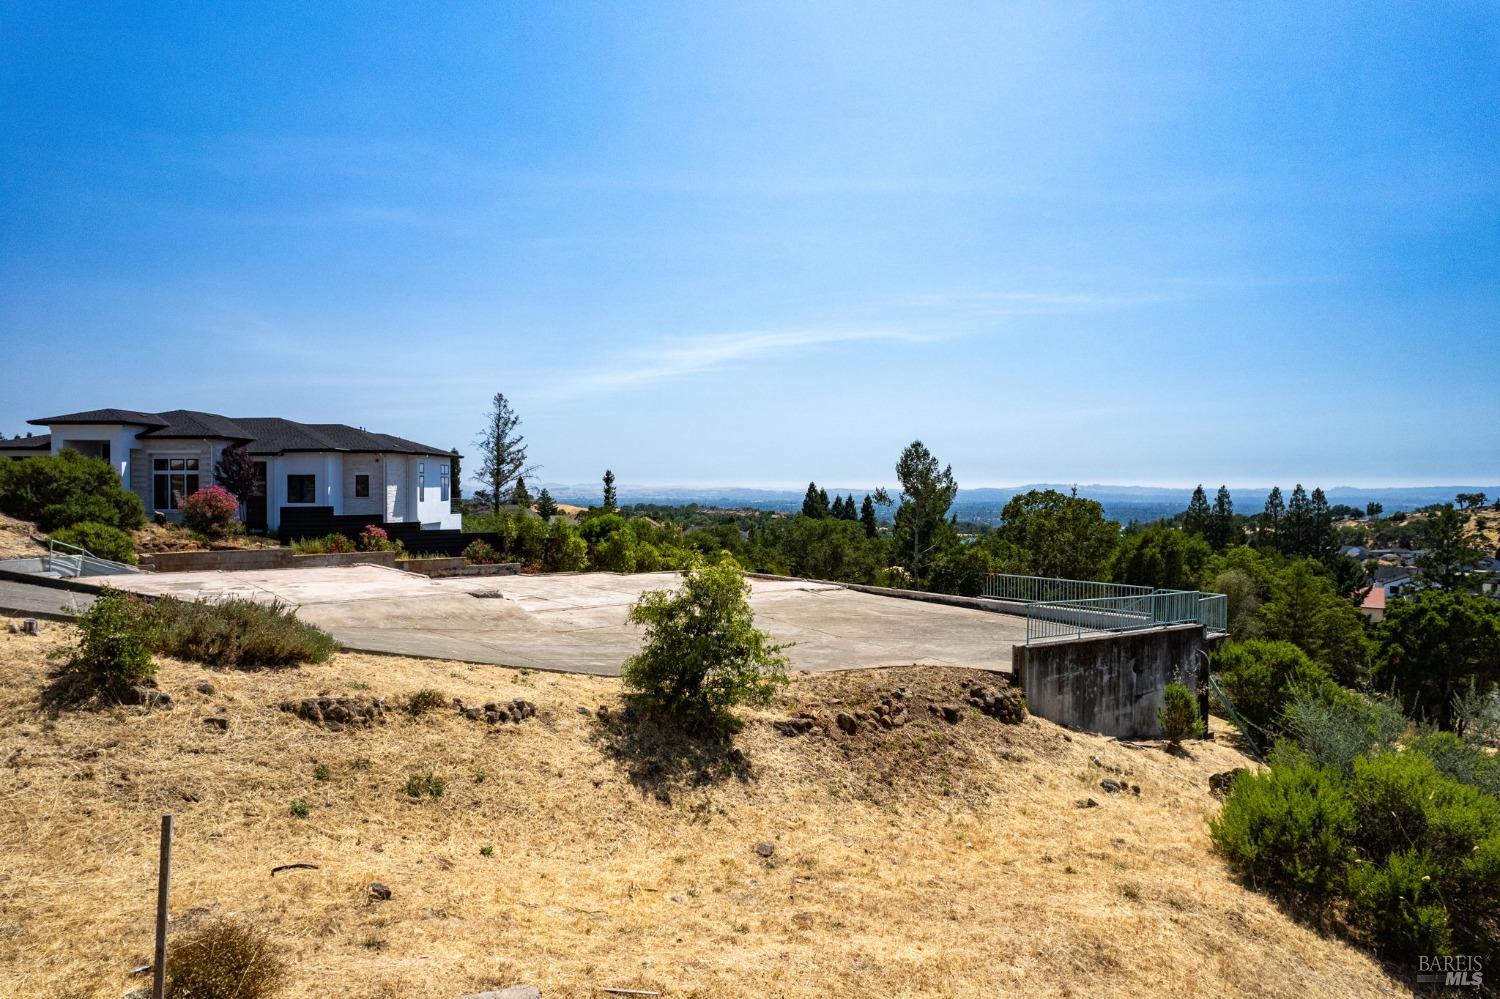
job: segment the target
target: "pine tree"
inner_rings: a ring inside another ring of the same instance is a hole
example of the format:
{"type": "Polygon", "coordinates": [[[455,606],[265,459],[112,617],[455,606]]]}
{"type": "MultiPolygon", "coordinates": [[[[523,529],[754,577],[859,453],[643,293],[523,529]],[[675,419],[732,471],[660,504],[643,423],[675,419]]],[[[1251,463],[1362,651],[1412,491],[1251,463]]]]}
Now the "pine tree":
{"type": "Polygon", "coordinates": [[[1295,486],[1288,504],[1279,535],[1278,550],[1285,554],[1299,557],[1308,555],[1312,546],[1313,524],[1312,504],[1303,486],[1299,483],[1295,486]]]}
{"type": "Polygon", "coordinates": [[[857,521],[859,518],[859,513],[852,494],[845,496],[844,505],[844,519],[851,521],[857,521]]]}
{"type": "Polygon", "coordinates": [[[492,401],[492,407],[484,430],[476,442],[482,460],[479,478],[489,486],[488,490],[495,512],[499,511],[507,485],[534,471],[536,467],[527,465],[527,447],[524,437],[516,431],[521,419],[511,408],[503,393],[496,393],[492,401]]]}
{"type": "Polygon", "coordinates": [[[1228,546],[1234,539],[1235,530],[1233,516],[1233,506],[1230,492],[1225,485],[1221,485],[1216,495],[1210,521],[1209,541],[1217,549],[1222,549],[1228,546]]]}
{"type": "Polygon", "coordinates": [[[1280,531],[1284,525],[1285,504],[1279,486],[1273,486],[1266,500],[1261,524],[1264,541],[1264,532],[1269,528],[1270,536],[1267,542],[1272,547],[1280,548],[1284,541],[1280,531]]]}
{"type": "Polygon", "coordinates": [[[1202,536],[1207,536],[1210,528],[1210,509],[1203,486],[1199,484],[1194,491],[1184,516],[1183,529],[1187,533],[1202,536]]]}
{"type": "Polygon", "coordinates": [[[1337,534],[1333,525],[1333,517],[1325,495],[1320,487],[1315,487],[1311,495],[1310,509],[1311,517],[1311,527],[1309,535],[1307,555],[1321,560],[1330,556],[1337,547],[1337,534]]]}
{"type": "Polygon", "coordinates": [[[547,488],[543,487],[538,498],[536,506],[536,511],[541,518],[545,519],[549,519],[557,513],[558,509],[547,488]]]}
{"type": "Polygon", "coordinates": [[[512,492],[510,502],[514,505],[522,509],[527,509],[531,506],[532,500],[523,477],[517,477],[515,486],[512,492]]]}
{"type": "Polygon", "coordinates": [[[607,511],[614,511],[617,506],[617,498],[614,473],[607,469],[603,477],[603,508],[607,511]]]}
{"type": "Polygon", "coordinates": [[[873,499],[868,493],[864,498],[860,511],[859,519],[863,526],[866,537],[871,539],[878,537],[878,526],[873,499]]]}
{"type": "Polygon", "coordinates": [[[819,516],[826,518],[831,516],[831,506],[827,491],[820,487],[817,493],[817,501],[820,512],[819,516]]]}
{"type": "Polygon", "coordinates": [[[815,482],[810,482],[804,497],[801,511],[804,516],[816,519],[823,517],[826,504],[826,493],[824,504],[820,506],[819,499],[819,491],[815,482]]]}

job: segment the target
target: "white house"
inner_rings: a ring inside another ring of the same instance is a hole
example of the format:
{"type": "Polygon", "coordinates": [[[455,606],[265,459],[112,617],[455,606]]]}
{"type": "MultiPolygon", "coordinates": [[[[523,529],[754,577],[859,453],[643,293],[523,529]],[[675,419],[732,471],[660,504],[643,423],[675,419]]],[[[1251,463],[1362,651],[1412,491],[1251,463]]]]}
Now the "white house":
{"type": "Polygon", "coordinates": [[[141,497],[148,511],[176,521],[181,500],[198,489],[214,484],[214,467],[226,449],[243,448],[253,462],[257,483],[244,500],[247,528],[276,532],[286,510],[302,510],[313,516],[370,516],[370,523],[417,524],[428,530],[460,530],[462,516],[451,511],[451,463],[458,453],[342,424],[309,424],[273,417],[230,417],[185,410],[152,413],[118,409],[102,409],[29,420],[29,424],[47,427],[49,434],[9,441],[5,452],[17,456],[70,449],[103,459],[117,469],[123,485],[141,497]]]}

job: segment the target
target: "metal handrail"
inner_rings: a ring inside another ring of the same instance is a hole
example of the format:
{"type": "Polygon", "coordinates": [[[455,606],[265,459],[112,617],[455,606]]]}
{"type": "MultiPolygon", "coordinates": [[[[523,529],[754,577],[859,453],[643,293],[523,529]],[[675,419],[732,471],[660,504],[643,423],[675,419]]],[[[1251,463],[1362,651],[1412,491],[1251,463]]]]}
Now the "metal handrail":
{"type": "Polygon", "coordinates": [[[1068,600],[1035,601],[1026,605],[1027,643],[1061,637],[1074,637],[1092,632],[1122,632],[1184,624],[1200,624],[1209,632],[1227,631],[1227,596],[1196,591],[1156,590],[1144,593],[1068,600]]]}
{"type": "Polygon", "coordinates": [[[48,538],[48,554],[42,559],[45,570],[58,572],[61,577],[68,578],[83,576],[136,574],[142,571],[138,568],[98,557],[81,547],[48,538]]]}
{"type": "Polygon", "coordinates": [[[1029,603],[1130,596],[1151,594],[1155,590],[1150,586],[1050,577],[1040,577],[1001,573],[986,574],[983,597],[1029,603]]]}

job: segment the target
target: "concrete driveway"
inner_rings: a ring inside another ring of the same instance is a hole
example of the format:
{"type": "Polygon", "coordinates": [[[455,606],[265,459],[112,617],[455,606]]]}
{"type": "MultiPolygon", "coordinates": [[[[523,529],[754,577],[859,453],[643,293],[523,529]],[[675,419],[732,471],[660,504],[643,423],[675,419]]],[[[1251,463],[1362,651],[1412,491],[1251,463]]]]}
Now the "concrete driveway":
{"type": "MultiPolygon", "coordinates": [[[[231,595],[294,605],[301,617],[326,629],[348,648],[549,670],[617,676],[623,661],[639,648],[640,633],[626,621],[628,608],[644,590],[674,587],[679,578],[675,573],[620,575],[607,573],[432,579],[374,565],[336,568],[146,574],[110,578],[110,584],[140,592],[193,597],[231,595]]],[[[794,670],[818,671],[911,664],[953,665],[1009,671],[1012,644],[1024,641],[1025,619],[971,609],[856,592],[832,585],[800,581],[750,580],[756,624],[779,641],[797,643],[788,653],[794,670]]]]}

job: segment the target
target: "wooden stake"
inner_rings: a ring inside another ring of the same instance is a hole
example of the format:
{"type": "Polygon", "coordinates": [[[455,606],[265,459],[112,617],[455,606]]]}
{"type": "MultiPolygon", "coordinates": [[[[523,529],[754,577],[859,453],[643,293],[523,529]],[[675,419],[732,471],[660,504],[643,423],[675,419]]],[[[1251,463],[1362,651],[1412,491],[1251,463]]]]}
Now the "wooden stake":
{"type": "Polygon", "coordinates": [[[173,815],[169,813],[162,815],[161,824],[159,869],[157,903],[155,950],[154,960],[153,999],[164,999],[165,994],[168,918],[170,886],[173,815]]]}

